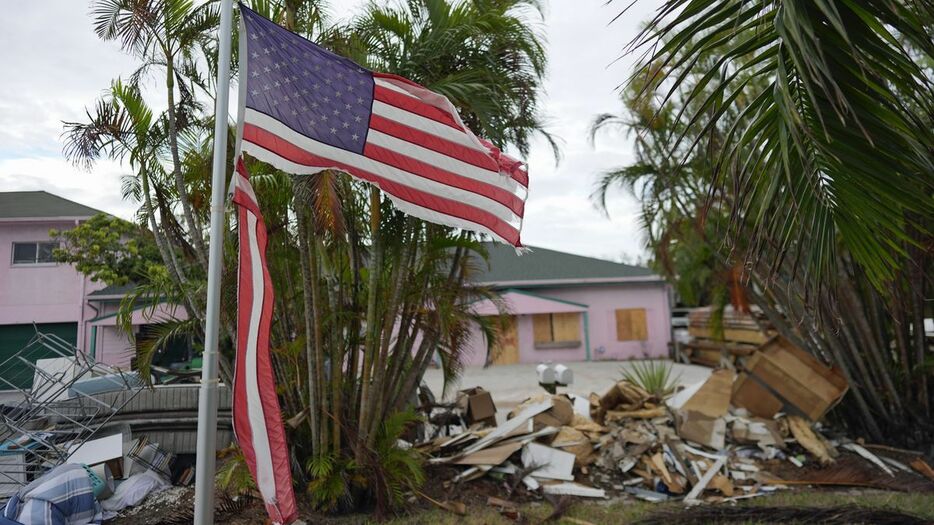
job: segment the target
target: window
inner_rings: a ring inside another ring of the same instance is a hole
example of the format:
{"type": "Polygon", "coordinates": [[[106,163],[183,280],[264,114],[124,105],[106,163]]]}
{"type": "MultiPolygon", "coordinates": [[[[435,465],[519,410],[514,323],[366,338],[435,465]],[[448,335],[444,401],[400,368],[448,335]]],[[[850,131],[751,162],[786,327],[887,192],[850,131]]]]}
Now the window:
{"type": "Polygon", "coordinates": [[[576,312],[569,313],[533,314],[533,323],[534,344],[535,348],[573,348],[581,345],[581,314],[576,312]]]}
{"type": "Polygon", "coordinates": [[[14,242],[12,252],[12,263],[15,265],[24,265],[46,263],[53,263],[53,250],[59,247],[59,242],[28,242],[26,243],[14,242]]]}
{"type": "Polygon", "coordinates": [[[615,310],[617,337],[617,341],[644,341],[648,339],[646,317],[646,310],[643,308],[636,308],[632,309],[619,309],[615,310]]]}

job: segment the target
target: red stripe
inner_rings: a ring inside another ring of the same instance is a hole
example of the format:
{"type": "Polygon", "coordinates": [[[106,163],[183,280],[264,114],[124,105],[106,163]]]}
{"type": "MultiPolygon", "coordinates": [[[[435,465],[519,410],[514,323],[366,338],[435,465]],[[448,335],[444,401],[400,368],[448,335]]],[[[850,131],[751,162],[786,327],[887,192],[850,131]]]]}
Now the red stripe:
{"type": "Polygon", "coordinates": [[[243,139],[255,144],[299,165],[319,167],[336,167],[358,178],[375,184],[383,190],[402,200],[437,212],[481,225],[492,231],[513,245],[519,245],[519,231],[509,224],[487,211],[395,182],[374,173],[342,163],[338,161],[315,155],[266,130],[247,123],[243,130],[243,139]]]}
{"type": "Polygon", "coordinates": [[[248,248],[249,244],[249,233],[247,225],[247,209],[242,207],[238,211],[239,263],[238,274],[238,323],[236,361],[234,381],[234,394],[232,402],[232,409],[235,435],[248,465],[252,465],[251,470],[255,477],[255,455],[252,444],[252,433],[249,422],[245,380],[245,365],[248,329],[253,300],[252,280],[250,276],[253,262],[248,248]]]}
{"type": "Polygon", "coordinates": [[[274,291],[266,260],[267,232],[262,214],[257,214],[256,233],[262,271],[264,292],[258,334],[256,372],[257,382],[265,423],[267,435],[259,438],[268,440],[275,483],[275,505],[267,504],[267,511],[271,517],[278,513],[284,523],[288,523],[297,513],[291,482],[289,454],[276,390],[269,349],[269,343],[274,296],[274,291]]]}
{"type": "Polygon", "coordinates": [[[408,142],[454,158],[482,169],[489,171],[494,175],[498,174],[498,166],[494,159],[484,152],[446,139],[390,119],[374,113],[370,120],[370,128],[408,142]]]}
{"type": "Polygon", "coordinates": [[[467,177],[456,174],[381,146],[367,142],[364,152],[364,156],[427,179],[483,196],[504,205],[521,218],[524,212],[524,202],[514,194],[501,188],[467,177]]]}
{"type": "Polygon", "coordinates": [[[424,117],[449,126],[459,131],[464,131],[451,115],[447,112],[411,96],[400,93],[391,89],[380,86],[377,84],[374,89],[374,99],[424,117]]]}

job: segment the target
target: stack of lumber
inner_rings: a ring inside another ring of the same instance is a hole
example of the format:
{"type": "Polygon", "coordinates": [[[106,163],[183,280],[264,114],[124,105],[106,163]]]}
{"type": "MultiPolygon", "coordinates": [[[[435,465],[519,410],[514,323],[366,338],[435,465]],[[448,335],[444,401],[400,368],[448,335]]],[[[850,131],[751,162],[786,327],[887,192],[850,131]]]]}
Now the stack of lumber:
{"type": "Polygon", "coordinates": [[[770,329],[767,321],[761,313],[755,310],[749,313],[738,312],[729,306],[724,309],[721,320],[717,321],[713,307],[705,307],[694,309],[688,316],[689,322],[688,331],[693,340],[681,345],[683,350],[692,363],[715,367],[721,364],[723,358],[734,364],[737,358],[751,355],[758,347],[771,339],[776,333],[770,329]]]}

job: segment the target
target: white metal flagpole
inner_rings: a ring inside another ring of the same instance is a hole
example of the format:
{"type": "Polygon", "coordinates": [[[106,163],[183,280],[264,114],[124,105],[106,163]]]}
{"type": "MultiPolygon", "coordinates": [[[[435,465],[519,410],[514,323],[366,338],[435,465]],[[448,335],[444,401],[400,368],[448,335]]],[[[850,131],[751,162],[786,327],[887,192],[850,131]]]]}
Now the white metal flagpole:
{"type": "Polygon", "coordinates": [[[205,316],[205,340],[199,401],[195,489],[194,524],[199,525],[213,525],[214,509],[214,490],[218,391],[218,349],[220,289],[222,273],[226,194],[225,189],[227,161],[226,155],[227,151],[229,88],[232,30],[232,0],[221,0],[216,92],[210,233],[207,297],[205,316]]]}

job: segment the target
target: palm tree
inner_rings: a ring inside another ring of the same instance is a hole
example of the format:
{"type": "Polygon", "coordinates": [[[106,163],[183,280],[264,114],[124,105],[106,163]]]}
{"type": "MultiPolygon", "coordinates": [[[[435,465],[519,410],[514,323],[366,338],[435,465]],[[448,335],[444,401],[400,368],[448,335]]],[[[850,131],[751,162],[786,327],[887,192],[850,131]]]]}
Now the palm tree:
{"type": "MultiPolygon", "coordinates": [[[[624,94],[625,114],[599,116],[594,130],[617,123],[635,136],[638,163],[607,173],[594,193],[599,203],[613,184],[626,185],[643,199],[643,218],[659,268],[682,290],[709,292],[738,284],[731,277],[741,272],[743,290],[784,336],[821,358],[842,368],[852,388],[835,415],[854,431],[876,440],[886,438],[916,444],[932,439],[930,357],[923,336],[924,298],[932,288],[925,269],[930,269],[931,181],[930,110],[931,92],[929,88],[931,45],[915,32],[922,8],[912,4],[904,20],[892,23],[880,5],[853,18],[852,4],[777,2],[768,7],[730,2],[695,2],[683,10],[680,2],[667,2],[633,46],[658,46],[646,55],[624,94]],[[871,88],[880,92],[880,104],[869,104],[858,91],[871,88]],[[727,226],[733,235],[723,244],[720,233],[727,226]],[[903,31],[910,35],[889,40],[884,35],[903,31]],[[890,187],[879,189],[882,176],[892,179],[890,187]],[[894,148],[903,147],[904,158],[894,159],[894,148]],[[879,80],[902,72],[908,76],[879,80]]],[[[901,4],[884,6],[901,12],[901,4]]]]}
{"type": "Polygon", "coordinates": [[[124,50],[140,59],[141,65],[132,77],[134,83],[154,68],[164,68],[167,103],[167,128],[173,178],[189,237],[194,246],[197,259],[205,269],[207,264],[207,252],[200,220],[195,214],[189,195],[189,188],[182,171],[182,163],[179,152],[179,133],[184,126],[189,125],[191,114],[184,111],[197,104],[194,93],[189,86],[192,82],[207,87],[198,71],[196,50],[208,46],[219,20],[217,6],[212,3],[196,6],[192,0],[96,0],[91,4],[95,31],[102,40],[118,40],[124,50]],[[177,95],[182,99],[176,103],[177,95]]]}
{"type": "Polygon", "coordinates": [[[929,236],[934,207],[931,197],[934,186],[934,86],[932,75],[934,44],[930,31],[934,8],[930,3],[871,0],[865,2],[788,0],[769,2],[738,2],[731,0],[667,0],[632,43],[631,50],[644,52],[640,70],[666,80],[665,99],[683,87],[683,72],[692,71],[702,79],[686,101],[685,121],[712,129],[728,110],[743,109],[726,132],[716,170],[718,186],[736,187],[734,222],[751,218],[759,239],[750,245],[750,257],[757,258],[767,246],[798,247],[802,257],[800,264],[818,290],[836,272],[837,238],[876,285],[882,287],[908,265],[917,264],[917,251],[929,236]],[[715,57],[701,64],[701,57],[715,57]]]}

